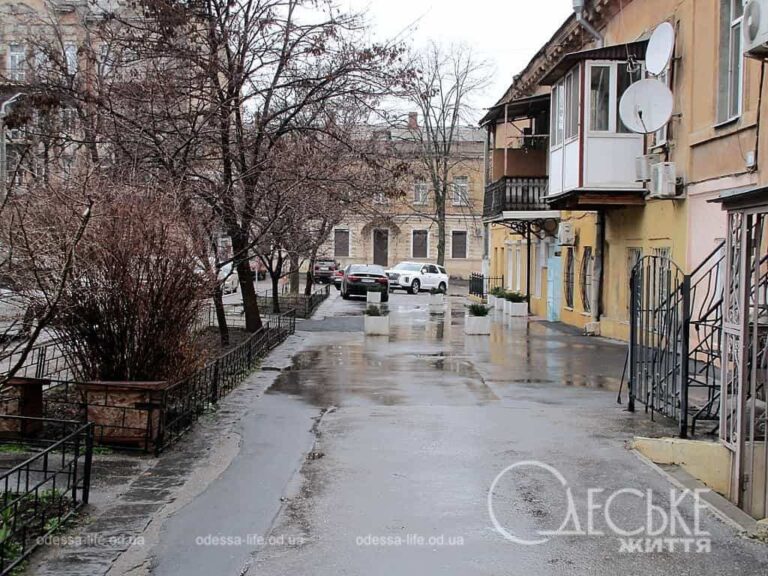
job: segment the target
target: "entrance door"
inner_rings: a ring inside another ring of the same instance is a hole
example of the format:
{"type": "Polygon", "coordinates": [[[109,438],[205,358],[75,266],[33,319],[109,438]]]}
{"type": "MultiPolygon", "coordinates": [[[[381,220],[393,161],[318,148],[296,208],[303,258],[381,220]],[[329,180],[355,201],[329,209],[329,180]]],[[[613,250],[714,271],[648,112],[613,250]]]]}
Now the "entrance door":
{"type": "Polygon", "coordinates": [[[381,266],[388,267],[388,252],[389,230],[385,229],[375,229],[373,232],[373,263],[381,266]]]}
{"type": "Polygon", "coordinates": [[[547,260],[547,317],[549,321],[560,321],[561,296],[562,284],[561,268],[561,258],[556,253],[557,246],[552,243],[549,247],[549,252],[547,260]]]}

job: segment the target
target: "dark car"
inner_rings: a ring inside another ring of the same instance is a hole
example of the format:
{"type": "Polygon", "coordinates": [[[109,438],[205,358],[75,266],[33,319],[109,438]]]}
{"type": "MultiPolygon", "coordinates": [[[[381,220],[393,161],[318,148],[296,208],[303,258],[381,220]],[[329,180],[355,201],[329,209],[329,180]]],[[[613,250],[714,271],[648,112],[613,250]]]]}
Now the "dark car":
{"type": "Polygon", "coordinates": [[[337,290],[340,290],[341,288],[342,281],[344,276],[344,270],[340,269],[338,269],[334,272],[333,279],[333,283],[337,290]]]}
{"type": "Polygon", "coordinates": [[[343,299],[348,299],[354,295],[358,295],[365,296],[370,289],[374,287],[382,292],[381,297],[382,302],[387,302],[389,298],[389,280],[383,267],[378,265],[353,265],[348,265],[344,272],[341,288],[341,294],[343,299]]]}
{"type": "Polygon", "coordinates": [[[313,277],[316,282],[321,283],[329,283],[333,281],[334,274],[339,267],[337,262],[335,260],[328,258],[320,258],[315,261],[313,269],[313,277]]]}

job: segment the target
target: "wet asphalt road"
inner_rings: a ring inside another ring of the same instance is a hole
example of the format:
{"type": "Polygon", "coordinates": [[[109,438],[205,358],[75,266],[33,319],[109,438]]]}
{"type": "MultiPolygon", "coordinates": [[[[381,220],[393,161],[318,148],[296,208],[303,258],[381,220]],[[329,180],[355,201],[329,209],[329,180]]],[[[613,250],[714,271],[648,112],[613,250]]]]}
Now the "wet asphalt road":
{"type": "MultiPolygon", "coordinates": [[[[670,483],[623,447],[634,436],[665,433],[642,414],[628,415],[614,402],[624,357],[624,347],[584,337],[541,322],[496,322],[491,337],[463,335],[463,299],[453,297],[444,313],[430,314],[426,296],[395,295],[389,304],[392,326],[390,338],[365,338],[362,331],[364,303],[333,300],[320,309],[331,317],[299,324],[308,341],[290,369],[282,373],[267,394],[254,405],[240,423],[241,448],[231,465],[196,499],[167,520],[153,555],[152,574],[217,575],[380,575],[715,574],[768,574],[768,546],[743,539],[709,512],[697,513],[689,499],[681,503],[675,536],[687,536],[682,527],[698,528],[697,541],[709,540],[711,552],[622,552],[615,528],[630,530],[646,525],[646,501],[626,493],[615,498],[607,516],[599,509],[588,528],[588,489],[599,507],[618,489],[652,490],[654,503],[669,510],[670,483]],[[510,536],[529,541],[541,538],[539,531],[558,528],[568,509],[565,487],[549,472],[528,464],[500,476],[489,499],[489,487],[507,466],[533,460],[553,466],[570,488],[576,514],[569,526],[590,534],[555,535],[540,545],[513,544],[494,528],[488,502],[500,528],[510,536]]],[[[670,528],[658,534],[672,537],[670,528]]]]}

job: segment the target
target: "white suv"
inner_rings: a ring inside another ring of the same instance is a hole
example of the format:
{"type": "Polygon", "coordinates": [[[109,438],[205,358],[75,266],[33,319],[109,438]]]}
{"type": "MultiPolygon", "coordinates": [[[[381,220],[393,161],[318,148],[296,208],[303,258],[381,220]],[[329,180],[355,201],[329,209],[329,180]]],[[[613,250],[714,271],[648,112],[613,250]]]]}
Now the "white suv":
{"type": "Polygon", "coordinates": [[[390,281],[390,291],[397,289],[401,289],[406,290],[412,294],[416,294],[421,290],[436,288],[441,290],[447,293],[449,277],[444,267],[434,264],[429,264],[414,262],[402,262],[393,268],[385,271],[390,281]]]}

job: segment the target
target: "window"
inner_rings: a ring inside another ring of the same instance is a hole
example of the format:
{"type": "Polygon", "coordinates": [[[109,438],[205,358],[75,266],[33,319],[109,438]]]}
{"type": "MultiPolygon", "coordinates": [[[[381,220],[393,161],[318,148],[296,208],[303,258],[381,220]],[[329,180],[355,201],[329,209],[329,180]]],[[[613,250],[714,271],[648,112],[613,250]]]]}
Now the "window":
{"type": "Polygon", "coordinates": [[[592,308],[593,288],[594,260],[592,247],[585,246],[581,265],[580,276],[580,290],[582,303],[584,312],[590,313],[592,308]]]}
{"type": "Polygon", "coordinates": [[[739,116],[741,112],[742,80],[742,72],[743,64],[741,32],[743,16],[743,0],[720,0],[720,45],[717,122],[722,123],[733,119],[739,116]]]}
{"type": "Polygon", "coordinates": [[[564,84],[565,88],[565,105],[566,109],[565,130],[565,141],[569,140],[578,136],[579,112],[579,83],[576,71],[572,71],[566,76],[564,84]]]}
{"type": "Polygon", "coordinates": [[[350,257],[350,234],[349,230],[338,229],[334,231],[334,257],[350,257]]]}
{"type": "Polygon", "coordinates": [[[433,265],[428,265],[427,268],[427,272],[431,274],[439,274],[439,270],[438,270],[437,266],[433,265]]]}
{"type": "Polygon", "coordinates": [[[428,258],[428,230],[412,230],[412,258],[428,258]]]}
{"type": "Polygon", "coordinates": [[[24,46],[18,44],[11,44],[9,48],[8,63],[9,77],[10,81],[21,82],[25,81],[26,57],[24,46]]]}
{"type": "Polygon", "coordinates": [[[463,259],[467,258],[467,231],[452,231],[452,253],[451,257],[455,259],[463,259]]]}
{"type": "Polygon", "coordinates": [[[65,58],[67,70],[67,74],[74,74],[78,71],[77,52],[77,45],[69,43],[65,45],[65,58]]]}
{"type": "Polygon", "coordinates": [[[469,186],[468,177],[464,176],[453,178],[453,204],[457,206],[463,206],[468,205],[468,198],[469,186]]]}
{"type": "Polygon", "coordinates": [[[575,265],[574,260],[574,248],[567,248],[566,257],[565,278],[564,276],[565,286],[565,303],[567,308],[573,308],[574,298],[574,269],[575,265]]]}
{"type": "Polygon", "coordinates": [[[631,247],[627,249],[627,291],[628,297],[626,307],[629,311],[631,299],[631,281],[632,273],[636,265],[642,260],[643,254],[642,248],[636,247],[631,247]]]}
{"type": "MultiPolygon", "coordinates": [[[[667,143],[669,133],[668,129],[669,123],[667,123],[654,134],[654,146],[657,147],[661,146],[667,143]]],[[[671,62],[670,65],[656,78],[669,88],[672,89],[670,81],[671,77],[670,72],[671,62]]]]}
{"type": "Polygon", "coordinates": [[[590,130],[594,132],[605,131],[610,131],[610,88],[611,66],[591,66],[590,83],[590,130]]]}
{"type": "Polygon", "coordinates": [[[617,95],[615,105],[615,112],[617,120],[617,131],[620,133],[633,133],[630,129],[626,127],[620,117],[619,110],[619,106],[622,98],[626,90],[634,83],[642,79],[642,68],[640,64],[636,63],[629,63],[625,62],[617,64],[617,95]]]}
{"type": "Polygon", "coordinates": [[[417,180],[414,185],[414,204],[421,205],[427,204],[428,191],[427,182],[424,180],[417,180]]]}
{"type": "Polygon", "coordinates": [[[563,132],[562,127],[559,122],[560,114],[560,95],[561,91],[559,85],[553,87],[551,98],[551,109],[552,107],[551,115],[554,120],[551,125],[550,130],[550,138],[553,147],[561,144],[563,132]]]}

